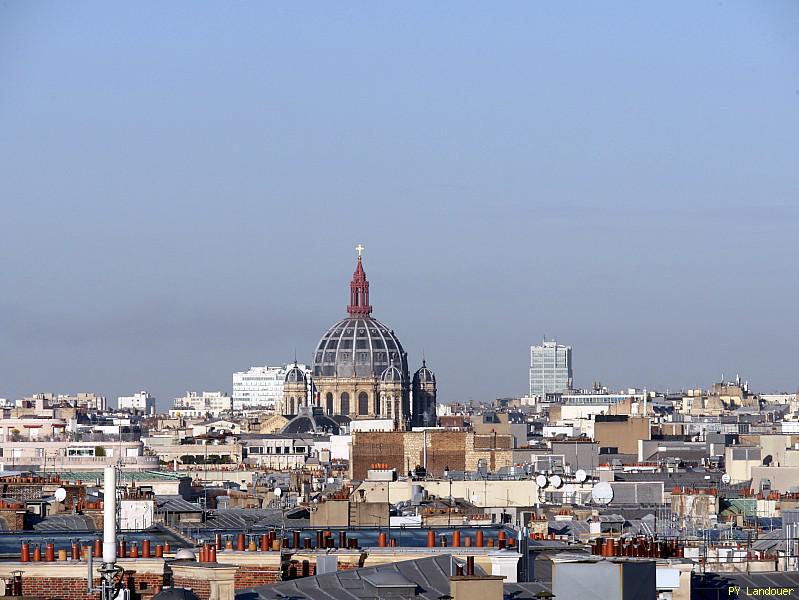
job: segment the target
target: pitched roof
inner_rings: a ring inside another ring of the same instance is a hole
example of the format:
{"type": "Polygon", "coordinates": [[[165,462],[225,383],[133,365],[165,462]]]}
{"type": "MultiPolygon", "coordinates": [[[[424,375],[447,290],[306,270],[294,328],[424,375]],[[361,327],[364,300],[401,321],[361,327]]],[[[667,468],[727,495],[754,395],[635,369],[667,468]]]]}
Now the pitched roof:
{"type": "Polygon", "coordinates": [[[37,531],[93,531],[96,529],[94,521],[91,517],[83,515],[71,514],[63,514],[61,515],[49,515],[33,525],[33,529],[37,531]]]}
{"type": "MultiPolygon", "coordinates": [[[[383,586],[416,585],[416,597],[427,600],[435,600],[450,593],[449,577],[455,574],[455,566],[462,563],[447,553],[436,556],[392,563],[371,567],[340,571],[240,591],[236,593],[236,600],[281,600],[300,597],[306,600],[362,600],[376,597],[375,589],[383,586]]],[[[485,574],[479,567],[475,566],[475,574],[485,574]]]]}
{"type": "Polygon", "coordinates": [[[172,495],[160,495],[156,497],[156,513],[185,513],[202,512],[203,510],[199,505],[187,501],[180,496],[172,495]]]}
{"type": "Polygon", "coordinates": [[[728,597],[727,591],[729,586],[739,586],[743,589],[757,590],[767,588],[799,588],[799,572],[770,572],[768,573],[725,573],[721,574],[711,573],[692,575],[691,586],[691,600],[716,600],[728,597]]]}

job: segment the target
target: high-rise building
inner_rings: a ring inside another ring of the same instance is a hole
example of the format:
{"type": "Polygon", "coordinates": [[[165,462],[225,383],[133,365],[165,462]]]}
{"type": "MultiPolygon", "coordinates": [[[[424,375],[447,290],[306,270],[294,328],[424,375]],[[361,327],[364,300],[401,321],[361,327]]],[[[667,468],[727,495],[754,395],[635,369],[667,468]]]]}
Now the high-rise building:
{"type": "Polygon", "coordinates": [[[571,388],[572,384],[572,350],[570,346],[562,345],[554,341],[548,341],[544,340],[541,345],[531,346],[530,350],[529,391],[530,396],[542,396],[552,393],[558,393],[571,388]]]}
{"type": "MultiPolygon", "coordinates": [[[[294,365],[286,365],[277,367],[271,366],[253,367],[246,371],[233,373],[232,404],[234,411],[249,410],[256,410],[277,411],[281,410],[283,397],[284,385],[287,373],[294,365]]],[[[296,366],[309,375],[310,371],[303,363],[296,366]]]]}

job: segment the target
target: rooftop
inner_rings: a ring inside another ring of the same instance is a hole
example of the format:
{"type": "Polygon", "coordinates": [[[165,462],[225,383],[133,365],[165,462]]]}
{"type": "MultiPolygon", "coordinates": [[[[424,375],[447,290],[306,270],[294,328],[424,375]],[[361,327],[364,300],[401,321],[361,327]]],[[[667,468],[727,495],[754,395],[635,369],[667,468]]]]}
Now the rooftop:
{"type": "MultiPolygon", "coordinates": [[[[118,476],[120,481],[127,482],[162,481],[176,481],[189,476],[185,474],[165,471],[121,471],[118,476]]],[[[102,471],[49,471],[37,471],[37,475],[58,475],[62,481],[75,481],[80,480],[85,482],[89,482],[101,480],[103,476],[102,471]]]]}

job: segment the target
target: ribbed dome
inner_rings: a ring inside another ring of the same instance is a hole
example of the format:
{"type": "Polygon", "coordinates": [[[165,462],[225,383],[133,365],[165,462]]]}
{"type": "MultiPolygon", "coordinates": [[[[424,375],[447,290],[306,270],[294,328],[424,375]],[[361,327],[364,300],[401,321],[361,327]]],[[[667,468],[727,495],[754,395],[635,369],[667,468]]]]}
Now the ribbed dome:
{"type": "Polygon", "coordinates": [[[306,383],[306,377],[304,371],[298,367],[296,363],[287,373],[285,379],[285,383],[306,383]]]}
{"type": "Polygon", "coordinates": [[[330,417],[324,414],[322,409],[315,407],[309,410],[302,406],[298,415],[291,419],[281,431],[281,433],[286,434],[328,433],[337,435],[340,431],[339,424],[330,417]]]}
{"type": "Polygon", "coordinates": [[[414,383],[421,383],[419,384],[430,383],[435,384],[436,381],[434,373],[428,368],[426,367],[426,363],[424,360],[422,366],[419,370],[417,370],[413,377],[414,383]]]}
{"type": "Polygon", "coordinates": [[[403,378],[402,377],[402,373],[395,366],[391,366],[381,373],[381,381],[388,382],[401,382],[403,378]]]}
{"type": "Polygon", "coordinates": [[[313,372],[314,377],[378,377],[390,366],[396,367],[407,381],[408,377],[407,356],[395,334],[385,324],[367,315],[357,317],[353,316],[343,319],[332,326],[321,338],[314,353],[313,372]]]}

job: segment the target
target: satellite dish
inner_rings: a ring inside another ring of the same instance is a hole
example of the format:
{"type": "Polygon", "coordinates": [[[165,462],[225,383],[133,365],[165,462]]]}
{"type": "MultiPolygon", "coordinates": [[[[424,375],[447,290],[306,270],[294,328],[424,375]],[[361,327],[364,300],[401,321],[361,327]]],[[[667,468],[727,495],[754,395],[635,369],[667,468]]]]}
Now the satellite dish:
{"type": "Polygon", "coordinates": [[[576,487],[572,484],[568,484],[564,485],[562,492],[563,491],[564,495],[569,495],[569,496],[573,495],[576,491],[576,487]]]}
{"type": "Polygon", "coordinates": [[[548,481],[547,476],[543,474],[538,474],[540,475],[537,475],[535,480],[538,487],[540,488],[544,488],[548,485],[548,481]]]}
{"type": "Polygon", "coordinates": [[[722,483],[726,484],[725,485],[730,483],[731,479],[730,475],[728,473],[724,473],[721,478],[722,483]]]}
{"type": "Polygon", "coordinates": [[[601,505],[607,505],[613,500],[614,494],[613,489],[609,483],[605,482],[601,482],[593,486],[591,493],[593,503],[601,505]]]}
{"type": "Polygon", "coordinates": [[[472,504],[477,504],[477,503],[479,499],[478,495],[476,493],[472,493],[471,496],[470,500],[472,504]]]}
{"type": "Polygon", "coordinates": [[[273,491],[273,493],[276,497],[280,497],[282,494],[282,490],[280,487],[276,487],[273,491]]]}
{"type": "Polygon", "coordinates": [[[587,479],[587,475],[586,471],[582,469],[578,469],[575,473],[575,479],[578,483],[582,483],[586,481],[587,479]]]}
{"type": "Polygon", "coordinates": [[[563,481],[561,477],[558,475],[553,475],[550,479],[550,485],[555,488],[559,488],[563,485],[563,481]]]}
{"type": "Polygon", "coordinates": [[[60,487],[55,490],[54,495],[57,501],[62,502],[66,499],[67,495],[67,494],[66,490],[62,487],[60,487]]]}

